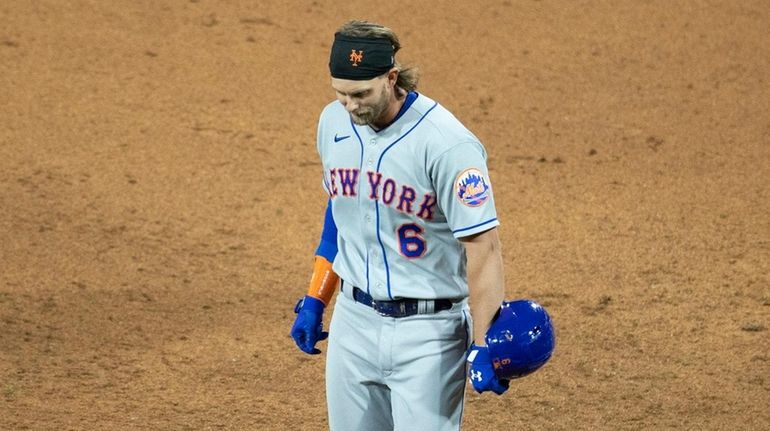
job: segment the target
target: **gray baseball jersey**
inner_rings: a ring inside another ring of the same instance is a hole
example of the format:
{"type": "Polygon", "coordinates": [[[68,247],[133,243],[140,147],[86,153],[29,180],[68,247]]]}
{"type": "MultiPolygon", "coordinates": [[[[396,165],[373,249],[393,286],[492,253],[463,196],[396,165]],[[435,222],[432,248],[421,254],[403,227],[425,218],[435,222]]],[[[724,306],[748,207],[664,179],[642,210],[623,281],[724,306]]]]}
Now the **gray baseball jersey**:
{"type": "Polygon", "coordinates": [[[402,298],[436,299],[460,299],[468,296],[464,249],[457,238],[485,231],[499,224],[486,164],[486,152],[477,138],[440,104],[421,94],[387,129],[376,132],[369,127],[354,125],[344,107],[337,100],[326,106],[319,120],[317,145],[324,171],[324,185],[332,201],[333,217],[338,229],[338,253],[334,261],[334,271],[347,283],[360,287],[377,300],[390,300],[402,298]]]}

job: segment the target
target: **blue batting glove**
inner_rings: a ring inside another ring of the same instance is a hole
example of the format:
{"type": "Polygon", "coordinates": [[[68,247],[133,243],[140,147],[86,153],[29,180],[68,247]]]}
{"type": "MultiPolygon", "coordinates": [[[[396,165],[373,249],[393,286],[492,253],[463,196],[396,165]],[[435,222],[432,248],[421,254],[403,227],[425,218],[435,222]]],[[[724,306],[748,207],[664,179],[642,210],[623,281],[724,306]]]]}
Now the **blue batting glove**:
{"type": "Polygon", "coordinates": [[[492,391],[497,394],[500,395],[507,391],[510,381],[506,379],[500,379],[495,375],[493,365],[490,358],[489,351],[487,346],[478,346],[473,343],[470,349],[467,360],[470,364],[470,368],[468,373],[469,379],[475,391],[479,393],[487,391],[492,391]]]}
{"type": "Polygon", "coordinates": [[[328,336],[328,332],[323,331],[323,326],[322,319],[324,308],[324,303],[318,299],[307,295],[298,301],[295,307],[295,312],[297,316],[291,330],[291,335],[297,345],[303,352],[314,355],[322,352],[318,349],[314,345],[319,341],[325,340],[328,336]]]}

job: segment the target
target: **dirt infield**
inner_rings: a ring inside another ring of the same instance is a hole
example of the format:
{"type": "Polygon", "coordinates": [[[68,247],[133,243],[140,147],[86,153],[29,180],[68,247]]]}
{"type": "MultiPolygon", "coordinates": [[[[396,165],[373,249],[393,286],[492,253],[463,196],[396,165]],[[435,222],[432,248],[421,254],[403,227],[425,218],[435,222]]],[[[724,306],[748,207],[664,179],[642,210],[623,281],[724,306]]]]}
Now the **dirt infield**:
{"type": "Polygon", "coordinates": [[[485,143],[500,218],[509,298],[531,298],[546,304],[559,330],[553,361],[534,375],[517,381],[503,397],[467,393],[464,425],[466,430],[770,430],[770,39],[770,9],[765,1],[585,1],[405,2],[337,2],[169,1],[8,0],[0,3],[0,331],[0,430],[314,430],[326,428],[323,358],[301,355],[288,336],[294,302],[305,291],[325,203],[314,139],[319,110],[333,98],[326,67],[333,31],[347,19],[364,18],[390,25],[402,38],[401,60],[421,66],[421,91],[451,109],[485,143]]]}

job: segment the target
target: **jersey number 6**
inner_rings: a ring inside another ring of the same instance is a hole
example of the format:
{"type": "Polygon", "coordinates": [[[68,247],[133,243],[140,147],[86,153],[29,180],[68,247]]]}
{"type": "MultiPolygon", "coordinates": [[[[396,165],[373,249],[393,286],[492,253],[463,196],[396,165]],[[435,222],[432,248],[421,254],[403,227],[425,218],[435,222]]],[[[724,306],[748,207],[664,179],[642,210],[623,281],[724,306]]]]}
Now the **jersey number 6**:
{"type": "Polygon", "coordinates": [[[426,251],[427,247],[424,239],[420,236],[425,230],[418,225],[409,223],[401,226],[397,230],[401,254],[408,258],[412,259],[421,257],[426,251]]]}

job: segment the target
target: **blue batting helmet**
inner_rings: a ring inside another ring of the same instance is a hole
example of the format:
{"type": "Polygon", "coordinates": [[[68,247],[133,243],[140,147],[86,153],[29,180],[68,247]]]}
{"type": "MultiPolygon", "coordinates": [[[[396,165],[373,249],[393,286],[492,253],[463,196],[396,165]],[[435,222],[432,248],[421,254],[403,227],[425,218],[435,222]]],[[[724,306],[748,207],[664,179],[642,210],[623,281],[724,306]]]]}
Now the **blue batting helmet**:
{"type": "Polygon", "coordinates": [[[519,300],[509,302],[503,301],[497,317],[488,330],[485,338],[496,375],[502,379],[514,379],[522,377],[535,371],[545,364],[551,358],[555,345],[555,332],[550,317],[544,308],[536,302],[528,300],[519,300]]]}

